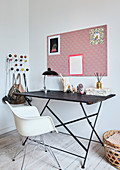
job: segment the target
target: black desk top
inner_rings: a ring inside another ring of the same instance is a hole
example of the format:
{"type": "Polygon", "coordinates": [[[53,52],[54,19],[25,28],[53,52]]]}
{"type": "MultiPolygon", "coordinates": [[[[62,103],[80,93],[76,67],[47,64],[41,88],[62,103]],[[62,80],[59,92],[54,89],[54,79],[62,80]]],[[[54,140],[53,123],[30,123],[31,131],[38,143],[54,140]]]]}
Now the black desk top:
{"type": "MultiPolygon", "coordinates": [[[[46,94],[42,91],[30,91],[32,92],[19,93],[21,95],[33,97],[42,98],[49,99],[58,100],[67,101],[76,102],[80,102],[90,104],[100,102],[108,99],[115,96],[115,94],[111,94],[107,96],[101,96],[87,95],[83,95],[76,93],[72,94],[74,93],[65,93],[62,91],[48,91],[46,94]]],[[[17,94],[18,94],[18,93],[14,93],[17,94]]]]}

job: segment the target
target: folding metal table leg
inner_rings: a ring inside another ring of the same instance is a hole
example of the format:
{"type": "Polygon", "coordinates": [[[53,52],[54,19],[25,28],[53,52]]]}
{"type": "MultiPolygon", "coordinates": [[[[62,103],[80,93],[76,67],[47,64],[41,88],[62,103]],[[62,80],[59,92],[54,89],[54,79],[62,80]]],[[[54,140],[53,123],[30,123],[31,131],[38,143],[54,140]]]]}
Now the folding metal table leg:
{"type": "MultiPolygon", "coordinates": [[[[91,126],[92,130],[89,141],[86,153],[85,158],[83,163],[82,168],[85,168],[85,165],[88,153],[90,146],[93,134],[94,131],[95,133],[95,130],[94,130],[97,120],[100,110],[102,103],[101,101],[100,104],[98,111],[98,114],[96,116],[93,127],[92,128],[91,126]]],[[[87,113],[85,111],[84,109],[84,113],[87,113]]],[[[82,106],[84,105],[80,105],[82,106]]],[[[83,108],[84,108],[85,107],[83,107],[83,108]]],[[[86,115],[87,117],[87,114],[86,115]]]]}
{"type": "Polygon", "coordinates": [[[100,138],[95,130],[95,126],[97,121],[98,115],[99,114],[102,103],[101,101],[100,104],[97,114],[96,115],[96,116],[93,127],[89,119],[89,117],[88,117],[84,108],[81,102],[80,104],[87,120],[92,129],[92,130],[89,140],[88,147],[86,148],[77,138],[69,129],[69,128],[66,127],[65,123],[63,123],[55,113],[48,107],[48,103],[50,102],[50,99],[49,99],[43,109],[40,115],[41,116],[46,108],[51,112],[54,116],[61,124],[70,134],[77,142],[86,152],[85,157],[83,157],[84,161],[82,167],[83,168],[85,168],[85,165],[88,153],[90,147],[91,139],[92,141],[93,132],[94,132],[101,143],[103,146],[103,144],[100,138]]]}
{"type": "Polygon", "coordinates": [[[43,109],[40,114],[41,117],[43,113],[47,106],[50,101],[50,99],[49,99],[43,109]]]}
{"type": "Polygon", "coordinates": [[[62,125],[71,135],[77,142],[85,151],[87,151],[86,147],[82,144],[74,134],[70,131],[68,127],[65,126],[65,125],[58,117],[48,106],[46,106],[48,109],[54,116],[62,125]]]}
{"type": "MultiPolygon", "coordinates": [[[[92,125],[89,119],[89,115],[88,117],[82,103],[79,104],[81,105],[84,115],[85,115],[87,120],[89,124],[93,130],[96,136],[102,145],[103,147],[103,142],[101,140],[99,136],[92,125]]],[[[97,114],[96,113],[96,117],[99,113],[102,103],[101,101],[100,103],[97,114]]]]}

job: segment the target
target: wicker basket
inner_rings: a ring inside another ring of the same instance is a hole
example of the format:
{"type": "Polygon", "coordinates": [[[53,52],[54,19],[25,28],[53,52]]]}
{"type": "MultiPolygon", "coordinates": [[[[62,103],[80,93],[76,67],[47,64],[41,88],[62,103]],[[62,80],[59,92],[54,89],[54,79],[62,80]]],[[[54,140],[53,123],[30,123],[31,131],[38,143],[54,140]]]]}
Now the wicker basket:
{"type": "Polygon", "coordinates": [[[103,136],[103,140],[105,151],[106,157],[108,162],[114,166],[115,168],[120,169],[120,145],[117,145],[110,142],[105,139],[107,139],[111,136],[116,133],[119,133],[120,135],[120,130],[112,130],[105,132],[103,136]]]}

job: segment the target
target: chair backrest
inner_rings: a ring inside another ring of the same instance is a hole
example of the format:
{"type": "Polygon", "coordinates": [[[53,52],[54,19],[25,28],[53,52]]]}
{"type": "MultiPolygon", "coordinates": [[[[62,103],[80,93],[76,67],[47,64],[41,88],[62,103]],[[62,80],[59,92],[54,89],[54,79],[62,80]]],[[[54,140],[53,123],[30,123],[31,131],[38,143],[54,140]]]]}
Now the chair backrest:
{"type": "Polygon", "coordinates": [[[13,108],[9,103],[8,101],[5,101],[7,105],[8,105],[12,112],[14,112],[13,109],[13,108]]]}
{"type": "Polygon", "coordinates": [[[8,105],[14,116],[20,117],[21,118],[25,118],[23,119],[30,117],[40,116],[38,109],[34,106],[18,106],[12,107],[11,104],[10,104],[6,101],[5,101],[7,105],[8,105]]]}
{"type": "Polygon", "coordinates": [[[56,131],[57,132],[56,128],[55,127],[52,119],[50,118],[52,117],[46,116],[41,116],[40,117],[39,112],[35,106],[25,106],[17,107],[13,107],[6,101],[7,104],[11,110],[14,116],[14,117],[16,128],[21,135],[24,136],[35,136],[47,133],[52,131],[56,131]]]}

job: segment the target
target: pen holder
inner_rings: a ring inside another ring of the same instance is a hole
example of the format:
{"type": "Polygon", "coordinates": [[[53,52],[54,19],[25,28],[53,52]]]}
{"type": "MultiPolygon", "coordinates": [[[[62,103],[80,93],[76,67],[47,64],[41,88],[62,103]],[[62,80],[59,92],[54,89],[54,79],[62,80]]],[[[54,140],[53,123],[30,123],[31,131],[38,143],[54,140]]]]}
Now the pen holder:
{"type": "Polygon", "coordinates": [[[102,89],[102,84],[99,80],[96,85],[97,90],[98,89],[102,89]]]}

